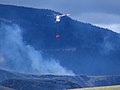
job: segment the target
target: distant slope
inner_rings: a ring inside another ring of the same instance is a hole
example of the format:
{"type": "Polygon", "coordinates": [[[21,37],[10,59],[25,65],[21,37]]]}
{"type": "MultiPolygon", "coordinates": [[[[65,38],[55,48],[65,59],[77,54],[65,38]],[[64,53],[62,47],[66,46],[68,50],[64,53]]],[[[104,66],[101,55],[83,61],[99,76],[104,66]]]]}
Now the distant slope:
{"type": "Polygon", "coordinates": [[[0,85],[7,87],[12,88],[19,90],[22,88],[22,90],[61,90],[68,89],[79,88],[96,87],[101,86],[105,86],[120,85],[120,76],[98,76],[100,77],[96,76],[86,76],[82,75],[76,76],[64,76],[48,75],[33,75],[17,73],[13,72],[9,72],[4,70],[0,70],[1,74],[0,72],[1,77],[0,80],[0,85]],[[2,73],[3,72],[5,73],[2,73]]]}
{"type": "Polygon", "coordinates": [[[77,89],[70,89],[73,90],[120,90],[120,86],[105,86],[107,87],[102,87],[90,88],[77,89]]]}
{"type": "MultiPolygon", "coordinates": [[[[72,70],[75,74],[96,75],[119,75],[120,73],[120,54],[119,56],[120,50],[120,35],[107,29],[97,27],[90,24],[88,24],[76,21],[68,17],[63,17],[61,21],[58,25],[56,25],[54,16],[51,16],[56,13],[59,13],[54,11],[45,9],[37,9],[21,7],[6,5],[0,5],[0,23],[13,24],[15,24],[19,25],[22,29],[23,39],[26,45],[27,44],[32,45],[36,50],[40,50],[42,52],[42,56],[45,58],[52,58],[58,60],[62,66],[68,68],[66,69],[72,70]],[[57,41],[55,37],[57,33],[58,34],[62,37],[58,40],[57,41]]],[[[24,63],[24,66],[29,67],[29,61],[26,63],[24,63]]],[[[10,67],[14,66],[14,64],[8,62],[8,64],[12,64],[10,65],[5,64],[10,67]]]]}
{"type": "Polygon", "coordinates": [[[11,79],[15,79],[18,78],[16,79],[20,78],[24,78],[24,77],[16,73],[11,72],[4,70],[0,69],[0,81],[11,79]]]}

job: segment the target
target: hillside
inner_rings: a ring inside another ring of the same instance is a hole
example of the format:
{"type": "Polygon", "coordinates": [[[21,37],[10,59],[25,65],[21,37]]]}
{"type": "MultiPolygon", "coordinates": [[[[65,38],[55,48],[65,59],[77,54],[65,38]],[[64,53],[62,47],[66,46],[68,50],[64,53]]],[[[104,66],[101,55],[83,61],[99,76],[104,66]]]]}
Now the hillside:
{"type": "Polygon", "coordinates": [[[55,19],[53,15],[54,14],[59,13],[54,11],[45,9],[36,9],[23,7],[4,5],[0,5],[0,35],[1,39],[0,41],[2,50],[0,52],[2,57],[8,58],[4,64],[0,64],[2,68],[6,68],[15,71],[23,72],[27,72],[32,73],[30,72],[45,74],[53,73],[54,74],[64,74],[65,71],[64,68],[71,71],[67,71],[71,74],[76,73],[74,74],[95,75],[119,75],[120,73],[120,54],[119,56],[120,50],[120,35],[110,30],[94,26],[93,25],[84,23],[77,21],[74,20],[69,17],[63,17],[61,22],[57,25],[55,22],[55,19]],[[62,37],[58,41],[55,37],[57,33],[58,34],[62,37]],[[7,29],[12,29],[11,31],[15,31],[14,29],[17,29],[18,27],[18,32],[14,33],[15,32],[9,32],[10,30],[7,29]],[[49,63],[51,58],[60,63],[57,63],[53,64],[54,60],[49,63]],[[33,65],[37,62],[41,63],[41,65],[33,65]],[[26,48],[31,52],[27,54],[26,48]],[[42,57],[42,61],[37,59],[38,58],[42,57]],[[17,55],[10,55],[10,53],[13,53],[17,55]],[[20,29],[22,33],[19,36],[20,29]],[[37,53],[41,53],[41,56],[37,54],[37,53]],[[54,68],[53,65],[57,65],[54,68]],[[18,40],[13,40],[13,38],[18,40]],[[37,58],[34,57],[36,57],[35,55],[37,55],[37,58]],[[19,35],[15,35],[16,33],[19,35]],[[15,36],[13,37],[11,36],[14,35],[15,36]],[[3,31],[1,30],[6,29],[3,31]],[[10,45],[6,44],[9,43],[10,45]],[[33,51],[35,54],[34,56],[33,51]],[[58,69],[55,68],[58,67],[58,69]],[[28,55],[29,57],[26,56],[28,55]],[[32,60],[35,59],[37,60],[32,60]]]}

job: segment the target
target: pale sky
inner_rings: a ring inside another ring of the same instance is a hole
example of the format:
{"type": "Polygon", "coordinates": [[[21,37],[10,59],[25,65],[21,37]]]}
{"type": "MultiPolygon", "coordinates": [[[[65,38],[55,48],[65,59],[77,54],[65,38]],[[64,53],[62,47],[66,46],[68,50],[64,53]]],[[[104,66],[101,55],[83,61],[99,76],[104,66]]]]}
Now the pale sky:
{"type": "Polygon", "coordinates": [[[78,21],[89,23],[103,27],[108,28],[116,32],[120,33],[120,9],[119,11],[120,7],[120,0],[0,0],[0,4],[7,4],[23,6],[28,7],[38,8],[43,9],[45,8],[50,9],[63,13],[70,13],[72,18],[75,19],[80,20],[78,21]]]}

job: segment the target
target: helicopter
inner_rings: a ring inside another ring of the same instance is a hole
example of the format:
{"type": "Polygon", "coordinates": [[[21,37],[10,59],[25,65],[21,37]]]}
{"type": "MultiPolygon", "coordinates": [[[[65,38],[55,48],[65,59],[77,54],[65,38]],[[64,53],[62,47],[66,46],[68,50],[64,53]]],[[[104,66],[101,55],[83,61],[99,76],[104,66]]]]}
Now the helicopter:
{"type": "MultiPolygon", "coordinates": [[[[55,20],[55,23],[58,24],[61,20],[61,18],[66,16],[70,16],[70,14],[66,13],[68,14],[59,14],[47,15],[50,16],[54,16],[55,20]]],[[[61,38],[59,34],[57,34],[56,37],[56,39],[60,39],[61,38]]]]}
{"type": "Polygon", "coordinates": [[[71,15],[69,14],[59,14],[55,16],[56,22],[60,22],[62,17],[71,15]]]}
{"type": "MultiPolygon", "coordinates": [[[[69,14],[58,14],[56,15],[55,16],[55,22],[58,23],[60,22],[62,17],[71,15],[69,14]]],[[[56,35],[56,39],[60,39],[60,35],[56,35]]]]}

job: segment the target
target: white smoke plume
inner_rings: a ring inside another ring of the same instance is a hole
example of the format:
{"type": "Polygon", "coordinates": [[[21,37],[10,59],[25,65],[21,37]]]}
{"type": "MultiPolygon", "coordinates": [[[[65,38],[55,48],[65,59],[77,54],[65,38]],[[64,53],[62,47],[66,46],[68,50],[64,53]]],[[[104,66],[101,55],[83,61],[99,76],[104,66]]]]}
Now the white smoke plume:
{"type": "Polygon", "coordinates": [[[63,67],[59,64],[61,63],[54,61],[56,60],[51,59],[47,60],[43,60],[41,53],[41,51],[36,50],[30,45],[26,45],[23,40],[22,34],[22,30],[21,29],[18,25],[14,24],[10,25],[4,24],[0,24],[0,67],[3,68],[7,69],[12,71],[25,73],[40,74],[44,74],[61,75],[74,75],[72,71],[67,70],[63,67]]]}

